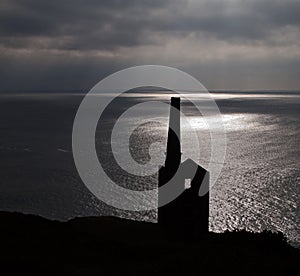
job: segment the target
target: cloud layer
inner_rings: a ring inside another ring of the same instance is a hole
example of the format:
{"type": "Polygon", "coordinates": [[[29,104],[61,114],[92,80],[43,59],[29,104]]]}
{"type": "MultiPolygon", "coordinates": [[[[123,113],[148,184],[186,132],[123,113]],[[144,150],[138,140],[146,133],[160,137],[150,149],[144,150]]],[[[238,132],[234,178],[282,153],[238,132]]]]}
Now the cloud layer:
{"type": "Polygon", "coordinates": [[[177,67],[194,75],[209,88],[216,89],[299,89],[300,57],[300,1],[282,0],[222,0],[186,1],[182,0],[152,1],[135,0],[131,1],[109,0],[102,1],[92,0],[43,1],[39,0],[2,0],[0,7],[0,51],[1,90],[31,90],[88,89],[102,77],[117,70],[133,65],[144,64],[160,64],[177,67]]]}

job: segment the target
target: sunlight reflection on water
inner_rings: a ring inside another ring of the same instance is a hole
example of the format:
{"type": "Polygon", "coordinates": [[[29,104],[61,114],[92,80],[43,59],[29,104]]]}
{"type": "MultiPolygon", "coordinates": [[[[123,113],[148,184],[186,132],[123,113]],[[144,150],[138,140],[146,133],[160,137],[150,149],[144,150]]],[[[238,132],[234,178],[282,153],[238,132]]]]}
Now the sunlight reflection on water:
{"type": "MultiPolygon", "coordinates": [[[[227,134],[228,141],[227,146],[227,154],[224,166],[220,176],[211,193],[210,220],[210,230],[220,232],[227,230],[246,229],[250,231],[261,231],[265,229],[284,232],[293,244],[299,244],[300,239],[297,212],[297,206],[299,198],[299,181],[300,177],[298,157],[299,151],[299,140],[294,137],[300,136],[299,122],[297,117],[278,114],[249,112],[223,112],[222,118],[227,134]]],[[[208,122],[216,120],[215,116],[205,117],[192,115],[187,117],[188,123],[182,122],[182,159],[191,158],[206,168],[210,155],[210,138],[208,122]],[[191,133],[196,131],[200,138],[200,155],[196,154],[191,133]]],[[[143,129],[143,137],[150,136],[154,133],[162,136],[166,141],[166,117],[164,123],[143,129]]],[[[161,145],[161,150],[165,151],[165,146],[161,145]]],[[[212,130],[218,132],[217,126],[212,130]]],[[[158,181],[154,177],[153,181],[158,181]]]]}
{"type": "MultiPolygon", "coordinates": [[[[299,167],[300,145],[300,120],[299,116],[300,94],[281,94],[217,93],[212,95],[221,109],[222,117],[227,134],[227,151],[224,167],[218,180],[211,192],[210,205],[210,231],[221,232],[227,230],[244,229],[255,231],[266,229],[282,231],[292,243],[300,245],[300,172],[299,167]]],[[[106,215],[114,215],[141,220],[156,221],[156,212],[142,213],[129,213],[109,208],[90,194],[78,176],[72,157],[71,135],[72,125],[77,108],[84,94],[40,94],[3,95],[0,105],[0,124],[2,133],[0,147],[0,151],[2,158],[0,174],[0,198],[1,210],[11,210],[37,214],[54,219],[68,219],[75,216],[106,215]]],[[[205,168],[210,156],[210,135],[208,125],[204,120],[216,120],[213,116],[204,119],[183,101],[182,109],[189,120],[189,124],[182,123],[182,159],[192,158],[205,168]],[[200,138],[200,155],[196,153],[191,133],[197,133],[200,138]]],[[[153,123],[140,126],[132,137],[131,149],[135,159],[141,162],[147,162],[152,143],[156,141],[161,152],[165,152],[168,117],[168,110],[155,110],[155,120],[161,124],[153,123]]],[[[122,108],[118,106],[109,115],[103,125],[96,135],[96,146],[99,151],[99,156],[103,156],[103,164],[111,175],[123,185],[128,185],[134,189],[152,188],[157,184],[157,176],[149,177],[146,182],[121,173],[108,156],[102,149],[109,146],[110,140],[102,139],[107,135],[112,123],[111,117],[122,108]]],[[[153,92],[146,96],[152,100],[162,100],[168,102],[173,94],[167,93],[158,94],[153,92]]],[[[143,101],[146,97],[144,93],[125,96],[127,101],[136,102],[143,101]]],[[[139,117],[134,117],[129,122],[140,124],[139,117]]],[[[205,99],[199,95],[198,99],[205,108],[205,99]]],[[[212,130],[219,132],[217,127],[212,130]]]]}

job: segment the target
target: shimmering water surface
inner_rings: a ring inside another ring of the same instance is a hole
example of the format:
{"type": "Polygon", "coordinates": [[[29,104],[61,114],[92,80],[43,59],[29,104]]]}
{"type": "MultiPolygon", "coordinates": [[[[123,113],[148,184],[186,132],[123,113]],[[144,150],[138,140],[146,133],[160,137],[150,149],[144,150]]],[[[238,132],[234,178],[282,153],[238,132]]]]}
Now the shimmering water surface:
{"type": "MultiPolygon", "coordinates": [[[[243,229],[259,231],[266,229],[283,231],[293,245],[300,246],[300,211],[299,207],[300,185],[299,142],[300,130],[300,93],[226,93],[213,94],[222,114],[222,119],[227,135],[227,146],[225,162],[220,175],[211,192],[210,209],[210,230],[218,232],[226,230],[243,229]]],[[[56,93],[52,94],[1,95],[0,108],[0,209],[39,214],[50,218],[63,220],[76,216],[101,215],[116,215],[138,219],[155,221],[157,212],[130,213],[112,208],[101,202],[90,193],[79,177],[73,161],[71,144],[73,119],[84,95],[56,93]]],[[[168,102],[171,94],[150,92],[125,95],[113,103],[106,111],[100,119],[96,135],[96,145],[99,158],[103,167],[111,178],[120,185],[139,190],[148,189],[157,185],[157,175],[146,177],[136,177],[123,171],[112,156],[110,145],[110,130],[121,113],[136,104],[151,100],[168,102]]],[[[128,134],[125,129],[113,143],[122,143],[122,139],[129,138],[130,158],[141,164],[149,162],[154,144],[156,152],[165,152],[168,112],[168,108],[153,110],[153,121],[147,122],[137,116],[126,117],[126,124],[136,126],[134,131],[128,134]]],[[[207,120],[215,121],[214,116],[203,119],[188,102],[182,101],[182,109],[189,122],[182,122],[182,143],[183,159],[190,157],[200,163],[203,167],[207,167],[210,156],[210,134],[207,120]],[[199,145],[195,151],[193,133],[197,133],[201,139],[199,145]]],[[[204,109],[206,100],[200,96],[197,100],[204,109]]],[[[120,150],[119,156],[125,162],[128,156],[120,150]]],[[[219,131],[217,126],[213,131],[219,131]]]]}

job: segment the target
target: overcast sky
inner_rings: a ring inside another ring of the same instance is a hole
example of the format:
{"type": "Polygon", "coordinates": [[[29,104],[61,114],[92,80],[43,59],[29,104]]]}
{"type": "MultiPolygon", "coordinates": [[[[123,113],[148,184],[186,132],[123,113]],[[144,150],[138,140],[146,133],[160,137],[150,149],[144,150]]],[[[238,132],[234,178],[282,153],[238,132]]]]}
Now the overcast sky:
{"type": "Polygon", "coordinates": [[[154,64],[166,65],[178,68],[196,77],[209,89],[300,89],[300,0],[151,0],[147,1],[141,0],[126,1],[112,0],[0,0],[0,91],[36,91],[88,90],[104,76],[133,65],[154,64]]]}

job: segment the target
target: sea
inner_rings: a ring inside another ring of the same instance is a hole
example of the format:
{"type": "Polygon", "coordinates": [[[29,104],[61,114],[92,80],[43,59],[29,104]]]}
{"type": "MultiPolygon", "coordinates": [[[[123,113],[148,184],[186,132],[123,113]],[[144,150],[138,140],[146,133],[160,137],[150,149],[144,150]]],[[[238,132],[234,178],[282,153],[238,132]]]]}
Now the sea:
{"type": "MultiPolygon", "coordinates": [[[[216,104],[219,113],[214,115],[199,112],[207,107],[207,98],[200,93],[192,92],[181,99],[182,113],[181,133],[182,149],[182,159],[191,158],[205,168],[214,170],[214,163],[219,171],[210,191],[210,231],[219,232],[239,230],[244,229],[255,232],[266,230],[283,232],[292,246],[300,247],[300,104],[300,91],[214,91],[209,96],[216,104]],[[224,158],[211,160],[212,152],[212,132],[215,139],[223,139],[215,149],[220,146],[224,152],[224,158]],[[210,121],[214,122],[214,129],[210,129],[210,121]],[[195,144],[195,133],[199,139],[195,144]]],[[[157,210],[139,211],[122,210],[98,199],[83,182],[76,168],[72,151],[72,132],[74,119],[79,106],[86,94],[74,92],[62,93],[7,93],[1,92],[0,100],[0,210],[36,214],[54,220],[67,220],[75,217],[90,216],[117,216],[130,219],[157,222],[157,210]]],[[[139,191],[157,188],[157,172],[151,167],[149,175],[139,175],[141,166],[147,170],[147,165],[151,160],[155,160],[153,154],[159,154],[161,163],[164,157],[166,146],[170,97],[177,95],[171,91],[140,89],[122,94],[108,105],[100,117],[94,138],[99,162],[109,178],[122,187],[139,191]]]]}

